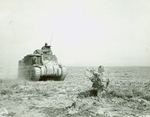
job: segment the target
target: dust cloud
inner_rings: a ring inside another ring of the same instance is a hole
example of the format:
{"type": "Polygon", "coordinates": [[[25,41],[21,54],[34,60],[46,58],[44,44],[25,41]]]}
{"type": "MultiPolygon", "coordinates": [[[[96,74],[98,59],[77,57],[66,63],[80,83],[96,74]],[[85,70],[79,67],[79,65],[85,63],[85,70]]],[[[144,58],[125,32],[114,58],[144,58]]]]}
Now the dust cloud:
{"type": "Polygon", "coordinates": [[[18,52],[19,54],[8,52],[7,51],[6,55],[0,58],[0,79],[8,80],[11,79],[17,79],[18,77],[18,61],[22,59],[23,57],[21,56],[23,55],[18,52]]]}
{"type": "Polygon", "coordinates": [[[0,79],[3,80],[11,80],[19,78],[18,77],[18,66],[14,65],[16,66],[12,65],[8,65],[7,67],[5,66],[0,66],[0,79]]]}

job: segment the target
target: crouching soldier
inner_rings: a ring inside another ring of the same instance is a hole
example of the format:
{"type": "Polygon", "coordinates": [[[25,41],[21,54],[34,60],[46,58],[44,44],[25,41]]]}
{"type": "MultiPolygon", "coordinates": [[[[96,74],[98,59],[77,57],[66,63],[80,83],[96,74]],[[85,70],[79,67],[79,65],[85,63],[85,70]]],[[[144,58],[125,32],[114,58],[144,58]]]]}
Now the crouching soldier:
{"type": "Polygon", "coordinates": [[[103,66],[99,66],[98,69],[98,73],[96,70],[92,69],[91,70],[87,69],[86,69],[84,73],[86,74],[84,75],[90,79],[93,84],[92,83],[92,88],[97,91],[97,95],[98,97],[102,97],[102,93],[103,91],[107,92],[107,88],[109,84],[109,79],[104,79],[103,76],[103,72],[105,71],[103,66]]]}

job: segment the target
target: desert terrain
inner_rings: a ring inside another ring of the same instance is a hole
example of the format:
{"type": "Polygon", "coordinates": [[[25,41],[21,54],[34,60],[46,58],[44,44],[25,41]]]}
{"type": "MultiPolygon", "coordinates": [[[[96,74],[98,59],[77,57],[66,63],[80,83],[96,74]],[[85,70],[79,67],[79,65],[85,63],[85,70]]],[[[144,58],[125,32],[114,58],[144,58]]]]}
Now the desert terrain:
{"type": "Polygon", "coordinates": [[[108,92],[104,94],[102,98],[97,98],[96,93],[92,89],[92,85],[91,81],[84,76],[84,70],[87,68],[91,68],[98,69],[95,67],[67,67],[68,73],[66,79],[63,81],[39,81],[37,82],[24,80],[20,78],[17,78],[17,73],[16,69],[5,72],[1,69],[0,76],[0,117],[150,117],[150,67],[105,67],[104,77],[108,78],[110,79],[110,83],[108,88],[108,92]]]}

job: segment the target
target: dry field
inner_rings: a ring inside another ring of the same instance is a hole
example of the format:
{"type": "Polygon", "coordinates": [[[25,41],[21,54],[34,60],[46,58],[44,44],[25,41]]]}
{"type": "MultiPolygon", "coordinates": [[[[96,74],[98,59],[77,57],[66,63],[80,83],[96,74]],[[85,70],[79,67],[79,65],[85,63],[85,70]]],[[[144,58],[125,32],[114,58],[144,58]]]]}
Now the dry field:
{"type": "MultiPolygon", "coordinates": [[[[65,81],[41,81],[35,82],[31,81],[27,81],[19,79],[13,74],[7,72],[6,77],[1,69],[0,75],[1,79],[0,80],[0,117],[96,117],[150,117],[150,67],[106,67],[105,70],[104,77],[110,78],[110,84],[108,88],[108,93],[103,95],[103,98],[99,99],[96,97],[96,93],[92,90],[91,86],[91,82],[84,76],[84,71],[85,67],[67,67],[68,71],[68,74],[65,81]]],[[[91,66],[87,68],[92,68],[91,66]]]]}

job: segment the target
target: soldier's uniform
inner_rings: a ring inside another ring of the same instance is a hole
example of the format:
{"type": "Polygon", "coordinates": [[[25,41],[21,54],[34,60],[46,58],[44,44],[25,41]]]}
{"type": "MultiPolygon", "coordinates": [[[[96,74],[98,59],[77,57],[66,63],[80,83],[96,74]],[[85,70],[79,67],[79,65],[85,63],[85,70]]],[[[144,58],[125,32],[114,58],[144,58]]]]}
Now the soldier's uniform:
{"type": "Polygon", "coordinates": [[[95,71],[93,71],[93,77],[91,79],[92,84],[93,82],[92,86],[93,88],[99,90],[97,89],[102,89],[104,85],[102,83],[102,74],[95,71]]]}
{"type": "Polygon", "coordinates": [[[92,69],[93,70],[89,70],[89,72],[92,72],[90,73],[94,75],[90,77],[89,77],[86,75],[91,81],[93,84],[92,83],[92,88],[95,90],[97,90],[97,93],[98,97],[101,97],[101,91],[102,93],[105,89],[106,92],[106,89],[109,83],[109,79],[105,80],[103,78],[104,67],[103,66],[99,66],[98,71],[97,73],[96,71],[92,69]]]}
{"type": "Polygon", "coordinates": [[[51,45],[50,47],[46,42],[45,45],[41,48],[43,55],[43,59],[46,60],[48,59],[49,61],[50,59],[53,54],[51,49],[51,45]]]}
{"type": "Polygon", "coordinates": [[[49,47],[47,43],[45,43],[45,45],[40,49],[43,50],[49,50],[49,49],[50,45],[49,47]]]}

